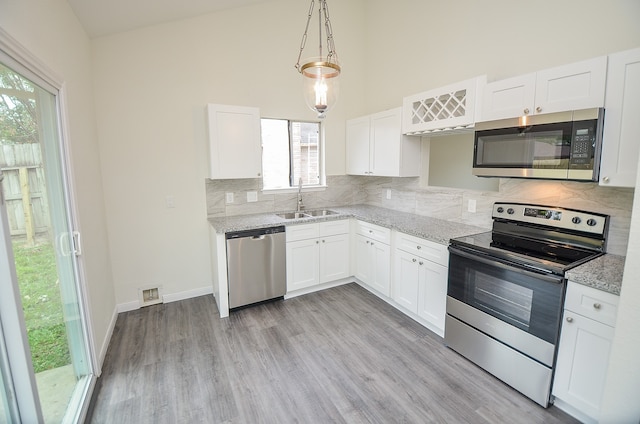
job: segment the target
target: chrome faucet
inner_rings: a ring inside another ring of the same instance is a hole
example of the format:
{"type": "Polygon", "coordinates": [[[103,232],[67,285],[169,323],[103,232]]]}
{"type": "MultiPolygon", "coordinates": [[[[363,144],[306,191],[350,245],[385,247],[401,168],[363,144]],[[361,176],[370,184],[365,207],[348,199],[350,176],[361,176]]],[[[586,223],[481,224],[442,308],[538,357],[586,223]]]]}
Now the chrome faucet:
{"type": "Polygon", "coordinates": [[[298,190],[297,203],[297,207],[296,211],[299,212],[301,212],[304,208],[301,192],[302,186],[302,178],[300,178],[299,181],[298,190]]]}

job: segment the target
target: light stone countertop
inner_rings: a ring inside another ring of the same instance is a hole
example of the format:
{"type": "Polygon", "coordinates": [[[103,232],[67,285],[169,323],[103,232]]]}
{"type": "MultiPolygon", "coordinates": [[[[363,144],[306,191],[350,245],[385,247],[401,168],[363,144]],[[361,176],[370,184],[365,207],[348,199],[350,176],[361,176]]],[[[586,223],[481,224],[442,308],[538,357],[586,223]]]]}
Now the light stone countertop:
{"type": "Polygon", "coordinates": [[[625,259],[624,256],[606,254],[568,271],[566,275],[569,280],[580,284],[598,289],[612,294],[619,295],[622,283],[625,259]]]}
{"type": "MultiPolygon", "coordinates": [[[[285,219],[278,216],[274,213],[267,213],[210,218],[207,220],[217,233],[223,233],[276,226],[283,225],[288,226],[340,219],[353,218],[392,229],[444,245],[449,245],[449,239],[489,231],[488,229],[445,220],[417,215],[369,205],[354,205],[356,206],[335,207],[327,208],[338,213],[333,215],[295,219],[285,219]]],[[[567,271],[567,278],[572,281],[617,295],[620,294],[625,257],[617,255],[606,254],[580,266],[567,271]]]]}
{"type": "Polygon", "coordinates": [[[219,233],[223,233],[283,225],[288,226],[339,219],[353,218],[399,231],[448,246],[449,239],[488,231],[489,229],[433,218],[418,215],[369,205],[356,205],[344,207],[333,207],[327,208],[338,213],[334,215],[293,219],[285,219],[278,216],[274,213],[268,213],[209,218],[210,225],[219,233]]]}

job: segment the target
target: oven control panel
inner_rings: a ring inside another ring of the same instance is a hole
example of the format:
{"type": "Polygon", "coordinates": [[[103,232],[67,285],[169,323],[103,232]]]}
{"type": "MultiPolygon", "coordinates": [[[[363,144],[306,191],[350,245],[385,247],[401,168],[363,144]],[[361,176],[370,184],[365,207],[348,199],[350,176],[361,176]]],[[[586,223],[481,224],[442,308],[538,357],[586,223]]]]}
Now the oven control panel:
{"type": "Polygon", "coordinates": [[[596,234],[604,235],[607,228],[608,216],[596,213],[564,208],[516,203],[509,203],[497,202],[494,204],[492,217],[514,221],[545,225],[558,228],[574,230],[596,234]]]}

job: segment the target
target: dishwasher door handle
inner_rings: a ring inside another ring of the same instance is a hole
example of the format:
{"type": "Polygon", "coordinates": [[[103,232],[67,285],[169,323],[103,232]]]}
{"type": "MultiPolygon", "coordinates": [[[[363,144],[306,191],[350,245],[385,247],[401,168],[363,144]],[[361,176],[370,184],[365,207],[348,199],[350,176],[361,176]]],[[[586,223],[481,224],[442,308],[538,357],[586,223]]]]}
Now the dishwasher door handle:
{"type": "Polygon", "coordinates": [[[260,235],[258,236],[253,236],[252,235],[251,240],[263,240],[265,239],[265,235],[260,235]]]}

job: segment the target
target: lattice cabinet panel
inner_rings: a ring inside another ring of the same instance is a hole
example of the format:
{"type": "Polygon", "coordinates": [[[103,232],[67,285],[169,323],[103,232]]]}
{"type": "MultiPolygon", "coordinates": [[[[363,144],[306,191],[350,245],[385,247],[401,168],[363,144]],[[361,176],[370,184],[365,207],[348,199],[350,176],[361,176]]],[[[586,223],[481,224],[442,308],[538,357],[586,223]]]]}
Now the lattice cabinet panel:
{"type": "Polygon", "coordinates": [[[481,76],[403,98],[403,133],[409,135],[420,135],[424,134],[443,135],[469,131],[473,127],[477,108],[477,93],[481,92],[482,87],[486,82],[486,76],[481,76]]]}

